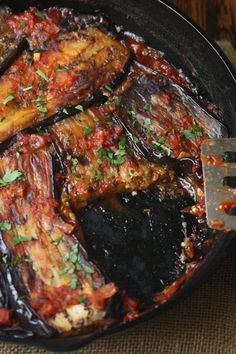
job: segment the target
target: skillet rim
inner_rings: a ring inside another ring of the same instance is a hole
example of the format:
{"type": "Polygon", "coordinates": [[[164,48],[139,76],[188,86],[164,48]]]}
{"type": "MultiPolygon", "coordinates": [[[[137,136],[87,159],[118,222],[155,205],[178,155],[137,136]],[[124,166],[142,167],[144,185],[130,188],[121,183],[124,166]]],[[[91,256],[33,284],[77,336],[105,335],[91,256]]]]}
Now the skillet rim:
{"type": "MultiPolygon", "coordinates": [[[[24,344],[56,352],[61,352],[78,350],[97,339],[121,332],[125,330],[157,316],[158,315],[171,308],[179,302],[184,300],[188,296],[200,285],[207,280],[208,276],[213,272],[215,267],[218,266],[221,260],[226,257],[230,246],[233,242],[235,233],[228,233],[218,232],[214,244],[192,275],[190,279],[182,286],[178,290],[174,296],[164,304],[147,312],[140,317],[127,323],[123,323],[111,328],[88,335],[84,338],[78,335],[73,337],[57,337],[45,339],[35,337],[23,339],[12,338],[0,336],[0,341],[15,343],[24,344]],[[69,341],[74,339],[73,343],[63,343],[67,340],[69,341]],[[76,342],[76,338],[78,338],[79,342],[76,342]]],[[[210,39],[204,30],[188,16],[167,0],[155,0],[158,3],[190,26],[191,30],[196,32],[206,43],[206,45],[214,50],[214,54],[221,60],[223,66],[227,70],[236,86],[236,71],[231,63],[217,43],[210,39]]],[[[1,7],[10,2],[6,0],[0,3],[1,7]]],[[[29,1],[29,6],[32,6],[31,1],[29,1]]],[[[58,6],[62,6],[62,4],[58,4],[58,6]]]]}

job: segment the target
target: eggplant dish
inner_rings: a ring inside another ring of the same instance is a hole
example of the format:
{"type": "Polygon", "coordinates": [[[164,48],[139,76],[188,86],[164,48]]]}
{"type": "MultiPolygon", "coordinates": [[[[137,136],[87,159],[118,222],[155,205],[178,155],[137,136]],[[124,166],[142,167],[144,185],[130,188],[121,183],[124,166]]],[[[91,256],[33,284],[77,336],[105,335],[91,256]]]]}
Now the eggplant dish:
{"type": "Polygon", "coordinates": [[[1,258],[0,279],[0,336],[15,338],[69,336],[105,330],[121,323],[132,321],[151,309],[159,307],[173,297],[178,290],[195,272],[215,238],[215,231],[207,228],[200,156],[200,147],[205,138],[227,136],[226,128],[220,123],[220,110],[200,94],[198,85],[190,81],[181,70],[169,63],[161,52],[147,46],[144,40],[113,24],[103,15],[77,13],[71,9],[52,7],[42,11],[32,7],[20,13],[12,13],[11,8],[1,7],[0,12],[0,141],[1,145],[0,166],[0,251],[1,258]]]}

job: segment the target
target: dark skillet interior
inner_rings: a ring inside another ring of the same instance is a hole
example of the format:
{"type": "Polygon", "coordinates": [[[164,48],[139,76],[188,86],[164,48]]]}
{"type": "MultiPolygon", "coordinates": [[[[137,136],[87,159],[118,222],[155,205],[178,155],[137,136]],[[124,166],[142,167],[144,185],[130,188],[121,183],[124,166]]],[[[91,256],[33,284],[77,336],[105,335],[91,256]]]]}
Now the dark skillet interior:
{"type": "MultiPolygon", "coordinates": [[[[223,58],[205,37],[189,22],[167,5],[160,1],[150,0],[143,1],[126,0],[125,2],[121,0],[97,1],[93,0],[55,1],[32,1],[21,1],[13,0],[11,1],[3,1],[2,4],[10,6],[15,11],[21,11],[33,5],[42,8],[56,5],[58,6],[71,7],[83,13],[89,13],[100,10],[108,16],[114,23],[123,25],[126,30],[133,32],[141,36],[146,40],[147,44],[165,53],[168,60],[178,67],[182,68],[185,73],[192,79],[197,81],[205,97],[217,104],[222,112],[222,121],[229,129],[231,136],[236,136],[236,85],[234,76],[228,65],[227,61],[223,58]]],[[[112,333],[130,326],[128,325],[120,325],[113,329],[89,335],[65,338],[24,340],[25,343],[37,344],[52,350],[65,351],[79,348],[94,339],[106,333],[112,333]]],[[[216,261],[222,254],[232,237],[229,235],[219,234],[215,243],[210,252],[205,259],[200,268],[192,278],[190,282],[183,287],[175,299],[171,300],[168,304],[172,303],[194,285],[212,268],[216,261]]],[[[166,304],[160,308],[144,315],[138,321],[145,319],[166,308],[166,304]]],[[[137,323],[136,320],[131,323],[137,323]]]]}

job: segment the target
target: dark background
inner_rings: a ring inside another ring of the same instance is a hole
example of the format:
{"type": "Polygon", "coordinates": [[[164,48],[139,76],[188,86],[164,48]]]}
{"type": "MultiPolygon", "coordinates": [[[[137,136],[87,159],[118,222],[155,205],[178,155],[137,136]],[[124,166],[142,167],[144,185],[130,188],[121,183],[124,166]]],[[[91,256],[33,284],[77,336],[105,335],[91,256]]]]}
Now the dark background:
{"type": "Polygon", "coordinates": [[[208,34],[212,39],[219,40],[226,40],[230,41],[236,51],[236,0],[169,0],[169,2],[175,5],[184,12],[195,20],[200,26],[206,30],[208,34]]]}

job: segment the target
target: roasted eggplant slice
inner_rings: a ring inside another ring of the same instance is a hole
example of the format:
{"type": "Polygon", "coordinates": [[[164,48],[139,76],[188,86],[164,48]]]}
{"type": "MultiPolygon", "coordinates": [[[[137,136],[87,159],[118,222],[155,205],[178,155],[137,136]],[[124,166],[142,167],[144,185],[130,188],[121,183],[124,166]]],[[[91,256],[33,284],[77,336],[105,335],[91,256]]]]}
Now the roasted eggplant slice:
{"type": "Polygon", "coordinates": [[[11,10],[7,7],[0,7],[0,75],[3,74],[6,69],[10,66],[23,50],[27,47],[27,43],[21,33],[16,33],[12,27],[8,22],[12,15],[11,10]]]}
{"type": "Polygon", "coordinates": [[[132,152],[129,147],[128,140],[123,130],[119,125],[112,121],[112,115],[106,113],[106,105],[99,108],[93,108],[57,123],[51,127],[51,133],[58,148],[66,170],[66,176],[63,195],[68,193],[70,201],[76,209],[80,208],[92,200],[105,197],[109,194],[119,193],[125,191],[130,191],[146,189],[154,183],[169,177],[170,171],[163,167],[142,160],[132,152]]]}
{"type": "MultiPolygon", "coordinates": [[[[69,332],[83,330],[100,322],[106,314],[106,300],[117,291],[113,283],[105,284],[103,277],[94,264],[88,261],[86,253],[78,242],[74,225],[64,222],[56,210],[57,203],[53,197],[53,173],[51,156],[49,152],[44,149],[29,152],[38,137],[34,136],[26,149],[21,143],[21,151],[17,159],[14,147],[1,158],[0,217],[7,227],[2,231],[1,248],[2,256],[6,257],[6,263],[3,267],[10,295],[11,306],[15,309],[19,319],[23,325],[39,335],[53,335],[54,329],[60,332],[69,332]],[[12,261],[16,262],[14,271],[10,265],[12,261]]],[[[39,137],[39,143],[43,139],[39,137]]]]}
{"type": "Polygon", "coordinates": [[[159,74],[140,64],[136,63],[127,79],[117,91],[121,103],[119,109],[116,109],[115,114],[117,121],[123,125],[133,139],[134,145],[138,151],[142,151],[147,158],[153,161],[159,161],[165,156],[180,159],[184,157],[199,157],[201,142],[208,137],[221,137],[227,134],[225,127],[208,112],[204,109],[196,99],[182,87],[172,81],[167,77],[159,74]]]}
{"type": "Polygon", "coordinates": [[[129,56],[129,51],[124,44],[120,43],[110,35],[104,33],[96,27],[92,27],[77,31],[58,35],[56,40],[52,40],[46,49],[39,53],[34,53],[26,51],[22,57],[18,59],[0,79],[0,143],[21,130],[44,120],[60,111],[62,116],[66,116],[68,113],[66,109],[62,110],[61,108],[69,104],[74,105],[80,110],[81,106],[78,104],[89,99],[104,85],[108,84],[116,78],[123,70],[129,56]]]}

